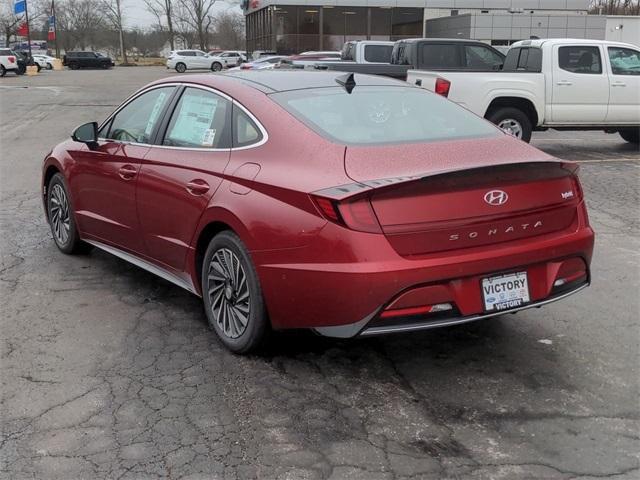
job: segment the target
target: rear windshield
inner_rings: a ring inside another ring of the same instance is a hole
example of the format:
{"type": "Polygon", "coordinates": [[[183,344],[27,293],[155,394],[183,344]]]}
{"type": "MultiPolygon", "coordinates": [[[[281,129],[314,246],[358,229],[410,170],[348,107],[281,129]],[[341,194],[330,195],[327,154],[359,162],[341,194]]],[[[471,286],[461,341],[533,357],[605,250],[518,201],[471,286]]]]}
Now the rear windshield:
{"type": "Polygon", "coordinates": [[[465,109],[437,95],[417,87],[389,86],[356,86],[349,95],[342,87],[335,87],[288,91],[271,94],[272,98],[296,117],[319,134],[337,143],[359,145],[425,142],[440,140],[497,136],[501,133],[491,124],[465,109]]]}

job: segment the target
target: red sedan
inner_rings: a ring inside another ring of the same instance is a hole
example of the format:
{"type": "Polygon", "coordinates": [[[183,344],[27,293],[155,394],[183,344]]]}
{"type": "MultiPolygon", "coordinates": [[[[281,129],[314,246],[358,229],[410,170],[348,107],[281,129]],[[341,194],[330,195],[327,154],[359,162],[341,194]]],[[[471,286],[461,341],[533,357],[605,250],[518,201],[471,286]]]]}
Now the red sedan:
{"type": "Polygon", "coordinates": [[[179,77],[153,82],[130,97],[99,126],[94,122],[79,126],[70,138],[47,155],[43,168],[43,191],[46,214],[58,249],[72,254],[94,246],[111,253],[203,297],[208,322],[228,349],[246,353],[259,345],[269,329],[307,328],[331,337],[351,337],[410,331],[463,323],[549,303],[583,289],[590,283],[590,263],[594,242],[575,165],[548,156],[444,98],[405,83],[381,77],[333,72],[269,71],[179,77]]]}

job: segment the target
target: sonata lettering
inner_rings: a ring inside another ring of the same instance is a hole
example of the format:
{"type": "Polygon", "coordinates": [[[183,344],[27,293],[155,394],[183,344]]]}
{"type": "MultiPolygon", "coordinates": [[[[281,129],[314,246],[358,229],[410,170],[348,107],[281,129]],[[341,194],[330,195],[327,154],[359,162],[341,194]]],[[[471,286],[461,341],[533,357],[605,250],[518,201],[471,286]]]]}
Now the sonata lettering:
{"type": "MultiPolygon", "coordinates": [[[[518,225],[510,225],[503,229],[502,228],[502,233],[506,234],[513,233],[517,230],[520,231],[527,231],[531,226],[531,229],[535,229],[539,228],[543,226],[543,222],[539,220],[532,225],[531,223],[525,223],[518,225]]],[[[449,236],[449,240],[452,241],[460,240],[462,238],[477,239],[482,233],[478,231],[473,231],[466,234],[452,234],[449,236]]],[[[498,234],[500,230],[496,228],[491,228],[485,234],[490,237],[498,234]]]]}

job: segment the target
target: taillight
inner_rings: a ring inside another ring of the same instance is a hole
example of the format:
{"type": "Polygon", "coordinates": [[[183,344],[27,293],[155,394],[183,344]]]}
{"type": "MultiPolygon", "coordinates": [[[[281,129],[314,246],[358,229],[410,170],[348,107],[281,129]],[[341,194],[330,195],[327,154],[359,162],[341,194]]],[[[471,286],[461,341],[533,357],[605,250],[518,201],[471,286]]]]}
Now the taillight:
{"type": "Polygon", "coordinates": [[[9,63],[15,63],[16,59],[16,57],[14,56],[9,56],[8,59],[9,63]]]}
{"type": "Polygon", "coordinates": [[[317,196],[312,197],[319,210],[326,219],[353,230],[369,233],[382,233],[381,227],[368,198],[364,197],[353,200],[349,200],[337,201],[317,196]]]}
{"type": "Polygon", "coordinates": [[[243,64],[239,67],[242,69],[250,69],[253,67],[249,64],[243,64]]]}
{"type": "Polygon", "coordinates": [[[435,92],[440,95],[444,96],[446,98],[448,97],[451,85],[451,82],[443,78],[437,78],[435,84],[435,92]]]}

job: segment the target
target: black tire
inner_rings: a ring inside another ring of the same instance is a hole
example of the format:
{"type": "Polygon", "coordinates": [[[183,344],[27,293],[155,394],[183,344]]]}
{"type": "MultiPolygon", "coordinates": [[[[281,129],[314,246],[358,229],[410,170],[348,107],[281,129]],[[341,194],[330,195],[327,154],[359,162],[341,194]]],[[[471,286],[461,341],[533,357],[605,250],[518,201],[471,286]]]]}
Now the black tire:
{"type": "Polygon", "coordinates": [[[211,70],[215,72],[218,72],[222,70],[222,64],[219,62],[213,62],[211,66],[211,70]]]}
{"type": "Polygon", "coordinates": [[[60,173],[56,173],[49,182],[47,189],[46,206],[47,204],[47,216],[51,229],[54,241],[59,250],[66,254],[75,254],[88,252],[92,247],[81,240],[76,226],[73,207],[71,202],[63,175],[60,173]],[[64,194],[67,202],[66,213],[68,217],[68,228],[66,240],[61,239],[54,226],[54,220],[56,204],[54,200],[61,190],[64,194]]]}
{"type": "Polygon", "coordinates": [[[640,127],[632,127],[619,130],[619,135],[627,142],[637,145],[640,143],[640,127]]]}
{"type": "Polygon", "coordinates": [[[212,239],[205,254],[202,267],[202,286],[204,305],[209,324],[225,347],[234,353],[243,354],[253,351],[263,345],[269,331],[269,325],[259,280],[248,251],[238,236],[230,231],[223,231],[212,239]],[[246,324],[241,323],[244,316],[246,324]]]}
{"type": "Polygon", "coordinates": [[[26,66],[24,67],[19,66],[18,69],[15,70],[16,75],[21,76],[19,75],[24,75],[26,72],[26,66]]]}
{"type": "Polygon", "coordinates": [[[53,69],[53,65],[51,63],[47,63],[46,65],[46,69],[48,70],[52,70],[53,69]]]}
{"type": "Polygon", "coordinates": [[[184,73],[187,69],[186,65],[184,63],[180,62],[176,64],[175,69],[178,73],[184,73]]]}
{"type": "Polygon", "coordinates": [[[527,114],[518,108],[510,107],[504,107],[489,112],[486,117],[490,121],[509,133],[526,142],[530,142],[533,128],[532,123],[527,114]],[[511,124],[511,128],[506,127],[511,124]]]}
{"type": "Polygon", "coordinates": [[[6,68],[2,65],[0,65],[0,77],[4,77],[6,74],[6,68]]]}
{"type": "Polygon", "coordinates": [[[42,68],[39,64],[36,64],[37,68],[37,71],[39,74],[42,68]]]}
{"type": "Polygon", "coordinates": [[[71,70],[75,70],[79,69],[79,65],[75,63],[71,63],[70,65],[69,63],[69,67],[71,70]]]}

